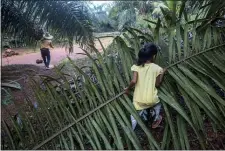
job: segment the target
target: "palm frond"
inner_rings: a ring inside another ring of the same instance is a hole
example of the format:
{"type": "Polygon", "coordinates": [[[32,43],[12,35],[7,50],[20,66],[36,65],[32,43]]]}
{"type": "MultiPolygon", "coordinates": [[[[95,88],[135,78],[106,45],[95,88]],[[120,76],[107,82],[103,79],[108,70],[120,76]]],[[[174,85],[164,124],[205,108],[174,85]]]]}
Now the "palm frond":
{"type": "Polygon", "coordinates": [[[3,34],[11,35],[15,37],[19,36],[19,38],[24,37],[22,38],[25,42],[26,41],[29,43],[33,42],[33,41],[41,39],[43,32],[42,28],[35,23],[29,16],[25,15],[22,9],[18,9],[15,5],[14,3],[7,1],[2,1],[1,11],[2,15],[1,19],[2,31],[3,34]]]}
{"type": "Polygon", "coordinates": [[[47,30],[51,31],[54,36],[61,39],[67,38],[71,41],[76,40],[74,41],[78,42],[83,45],[91,44],[93,43],[92,26],[90,20],[88,11],[85,3],[76,1],[77,2],[70,2],[48,1],[44,1],[40,3],[39,1],[10,1],[2,0],[2,29],[4,33],[17,35],[21,38],[25,39],[26,38],[31,41],[34,40],[39,40],[42,36],[43,30],[47,30]]]}

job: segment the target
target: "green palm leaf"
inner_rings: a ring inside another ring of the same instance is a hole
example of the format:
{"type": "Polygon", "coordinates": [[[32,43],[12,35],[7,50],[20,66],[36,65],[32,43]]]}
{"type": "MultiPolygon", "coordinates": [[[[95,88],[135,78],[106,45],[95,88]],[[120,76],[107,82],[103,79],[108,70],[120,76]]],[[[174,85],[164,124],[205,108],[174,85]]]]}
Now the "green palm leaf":
{"type": "Polygon", "coordinates": [[[2,30],[4,34],[14,35],[20,38],[26,42],[32,43],[37,40],[41,40],[44,30],[48,30],[53,33],[56,39],[68,39],[70,42],[74,40],[82,45],[81,46],[89,44],[93,44],[92,26],[91,25],[88,11],[85,3],[76,1],[77,2],[71,2],[49,1],[44,1],[41,3],[38,1],[17,1],[9,0],[11,1],[3,0],[1,8],[2,12],[2,30]]]}

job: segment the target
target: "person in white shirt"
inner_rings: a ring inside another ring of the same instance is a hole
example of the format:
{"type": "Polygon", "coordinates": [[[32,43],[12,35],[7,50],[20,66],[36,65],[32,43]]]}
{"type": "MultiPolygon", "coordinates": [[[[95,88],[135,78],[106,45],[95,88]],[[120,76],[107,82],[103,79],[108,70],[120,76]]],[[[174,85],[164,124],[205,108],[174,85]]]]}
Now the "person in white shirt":
{"type": "Polygon", "coordinates": [[[41,44],[40,49],[42,58],[44,62],[46,69],[50,69],[49,65],[50,65],[51,58],[50,53],[50,49],[55,48],[52,46],[52,42],[53,36],[48,33],[46,33],[43,35],[43,39],[41,40],[41,44]]]}

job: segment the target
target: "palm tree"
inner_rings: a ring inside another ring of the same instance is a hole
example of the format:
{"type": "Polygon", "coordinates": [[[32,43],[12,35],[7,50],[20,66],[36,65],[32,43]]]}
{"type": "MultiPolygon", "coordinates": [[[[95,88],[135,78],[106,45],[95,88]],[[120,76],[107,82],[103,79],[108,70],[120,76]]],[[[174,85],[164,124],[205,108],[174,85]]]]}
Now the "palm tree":
{"type": "MultiPolygon", "coordinates": [[[[122,30],[123,28],[127,26],[131,26],[134,27],[136,22],[136,17],[139,9],[137,9],[140,4],[140,2],[136,1],[115,1],[109,13],[110,18],[117,21],[118,26],[118,30],[122,30]]],[[[146,10],[142,9],[143,12],[146,10]]]]}
{"type": "Polygon", "coordinates": [[[52,77],[40,76],[45,82],[45,91],[38,87],[36,82],[33,80],[33,86],[39,105],[39,109],[30,111],[29,115],[25,112],[20,112],[22,120],[21,127],[13,119],[10,127],[6,121],[2,121],[3,128],[5,136],[4,140],[10,148],[15,149],[31,148],[36,149],[123,149],[126,147],[129,149],[141,149],[145,146],[148,149],[194,149],[201,149],[210,149],[209,145],[210,141],[207,137],[207,128],[210,124],[215,131],[224,132],[225,124],[225,100],[224,96],[225,86],[224,80],[225,76],[224,66],[225,62],[225,50],[224,27],[214,25],[214,19],[220,19],[224,11],[225,1],[218,1],[209,0],[198,2],[194,9],[198,9],[197,17],[193,20],[189,20],[190,16],[186,12],[185,6],[186,2],[183,0],[179,13],[176,13],[176,3],[169,13],[162,11],[165,16],[166,26],[162,25],[160,18],[156,23],[151,21],[156,26],[149,26],[149,32],[145,33],[135,28],[127,28],[122,36],[117,36],[114,40],[114,49],[107,51],[103,48],[104,54],[99,53],[93,46],[97,58],[92,57],[85,49],[84,51],[94,65],[80,68],[70,59],[70,63],[74,67],[70,69],[76,76],[69,75],[60,71],[64,65],[60,66],[56,71],[64,83],[52,77]],[[167,67],[168,72],[160,89],[159,96],[163,105],[164,121],[163,127],[159,128],[159,134],[157,130],[151,130],[145,125],[136,112],[132,104],[131,97],[124,95],[123,89],[131,79],[130,67],[134,63],[137,53],[141,47],[141,42],[148,42],[150,41],[159,44],[160,55],[157,61],[160,66],[167,67]],[[130,118],[131,113],[134,117],[140,126],[138,131],[133,131],[131,127],[130,118]],[[55,89],[53,84],[49,81],[59,82],[63,88],[59,90],[55,89]],[[75,90],[70,88],[70,82],[67,78],[74,79],[75,90]],[[90,75],[85,73],[85,68],[94,74],[90,75]],[[191,32],[193,37],[189,39],[187,35],[191,32]],[[189,139],[195,139],[194,143],[189,139]],[[96,78],[97,80],[91,81],[96,78]]]}
{"type": "Polygon", "coordinates": [[[163,3],[165,2],[162,1],[158,2],[153,2],[153,5],[154,9],[152,13],[153,17],[154,18],[158,18],[162,16],[162,13],[161,9],[170,9],[163,3]]]}
{"type": "Polygon", "coordinates": [[[55,35],[55,37],[59,39],[69,39],[70,43],[74,40],[79,43],[83,45],[89,44],[93,42],[92,28],[86,3],[79,1],[70,1],[66,2],[62,1],[43,1],[43,2],[31,0],[32,1],[20,0],[22,1],[6,0],[2,0],[1,11],[2,16],[1,20],[2,30],[3,35],[8,35],[15,36],[23,40],[28,43],[33,43],[36,41],[41,39],[43,34],[47,30],[55,35]]]}

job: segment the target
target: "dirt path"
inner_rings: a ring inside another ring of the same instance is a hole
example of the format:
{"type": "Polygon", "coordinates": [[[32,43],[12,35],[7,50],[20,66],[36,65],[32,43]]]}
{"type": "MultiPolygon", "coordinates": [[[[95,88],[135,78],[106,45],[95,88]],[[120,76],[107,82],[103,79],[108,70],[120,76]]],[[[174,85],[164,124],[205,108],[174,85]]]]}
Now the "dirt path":
{"type": "MultiPolygon", "coordinates": [[[[19,64],[31,64],[39,66],[43,66],[43,64],[36,64],[36,60],[39,59],[41,59],[41,55],[39,51],[33,53],[18,55],[20,56],[15,56],[4,58],[2,58],[2,66],[8,65],[19,64]]],[[[61,48],[59,47],[57,48],[53,48],[55,49],[51,50],[51,64],[53,65],[57,65],[62,60],[66,58],[68,54],[65,50],[65,48],[61,48]]],[[[80,49],[78,45],[75,45],[74,47],[74,51],[70,56],[72,59],[79,58],[83,57],[85,55],[75,54],[77,53],[81,53],[83,52],[82,49],[80,49]]],[[[100,40],[102,41],[102,42],[105,47],[109,45],[112,41],[112,38],[105,38],[100,40]]],[[[102,51],[102,49],[99,43],[96,40],[96,48],[100,51],[102,51]]],[[[19,50],[18,52],[20,53],[19,50]]]]}
{"type": "MultiPolygon", "coordinates": [[[[34,52],[36,53],[22,54],[24,55],[15,56],[4,58],[2,58],[2,66],[16,64],[32,64],[37,65],[36,62],[37,59],[41,59],[41,55],[40,52],[34,52]]],[[[52,50],[51,51],[51,63],[52,65],[56,65],[62,60],[67,57],[68,54],[66,53],[65,48],[56,48],[52,50]]],[[[75,53],[79,53],[83,52],[80,48],[76,47],[74,48],[74,52],[70,57],[74,59],[74,58],[78,58],[83,56],[75,53]]]]}

